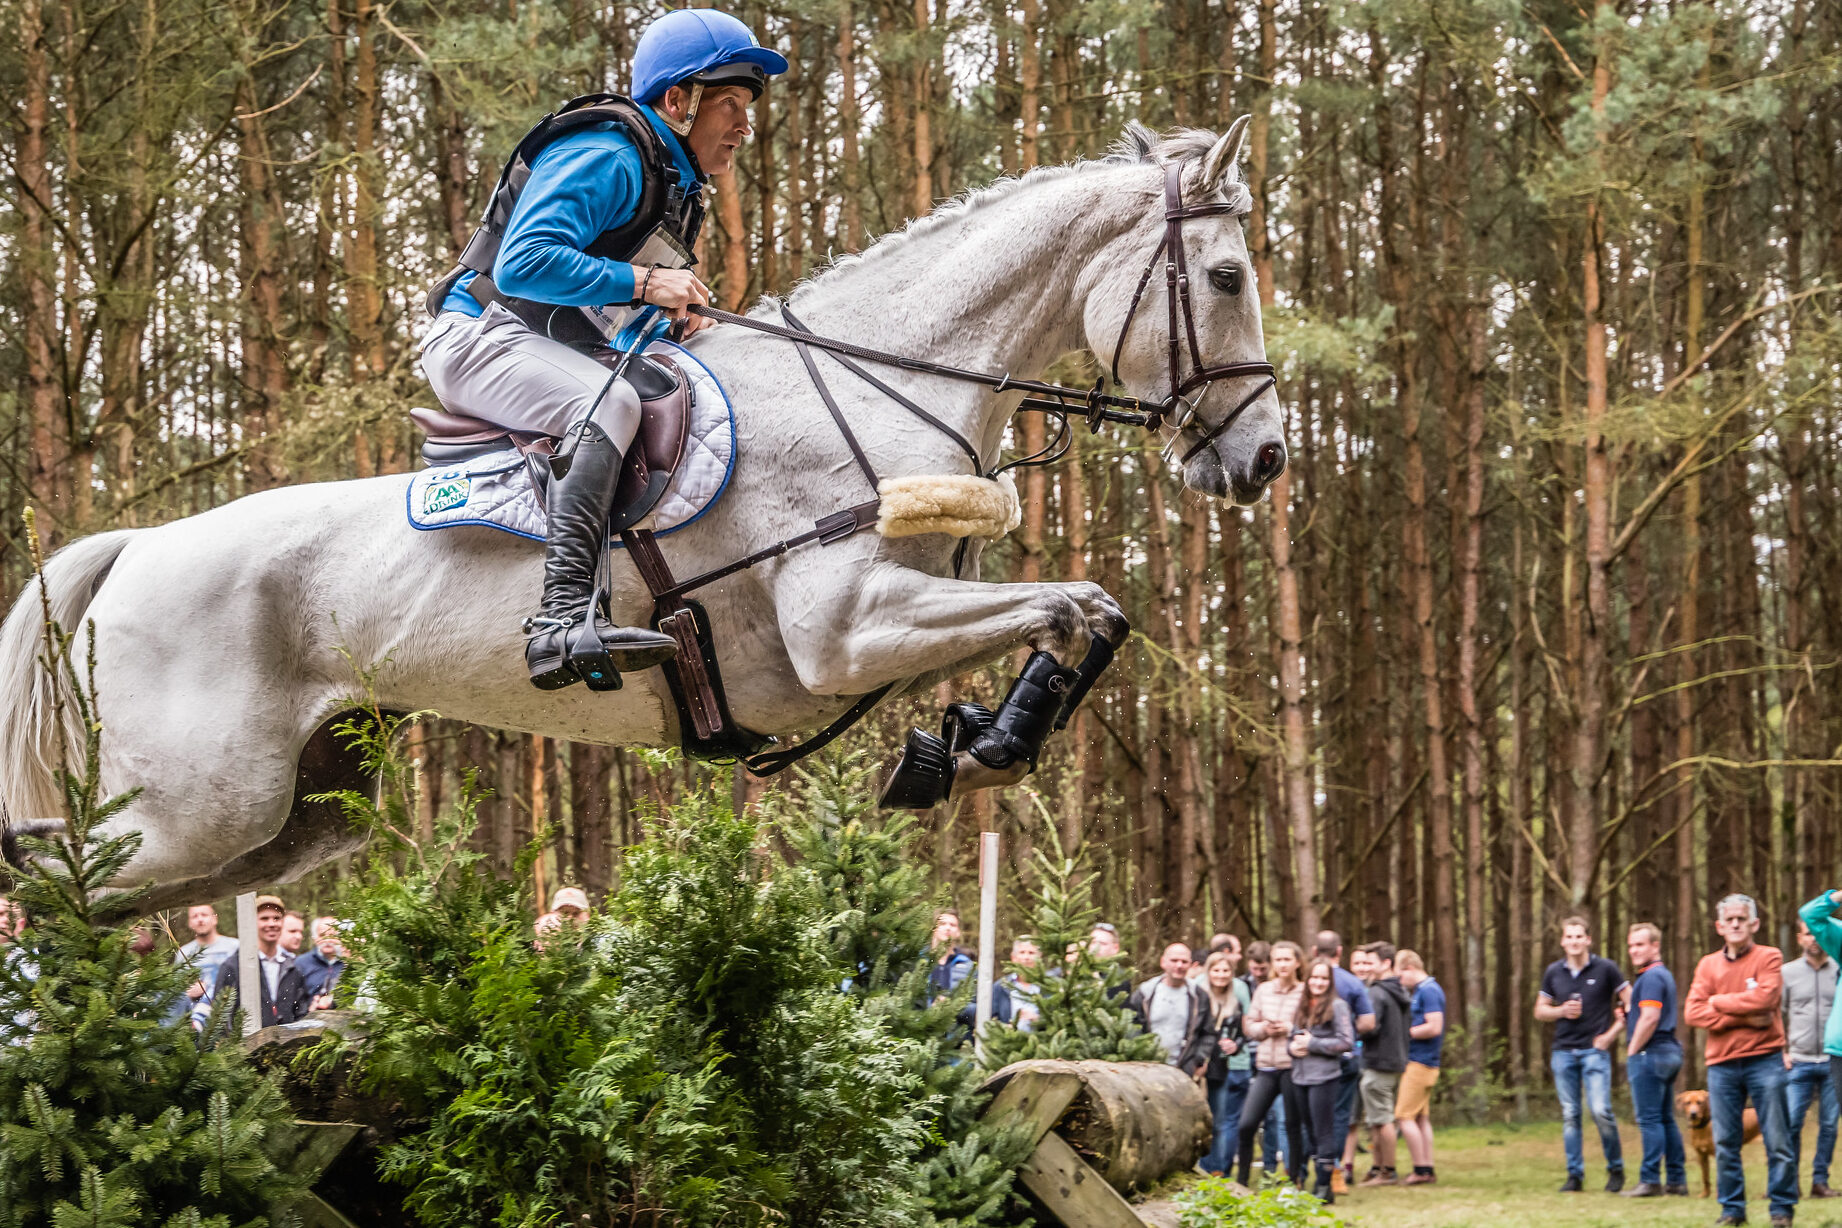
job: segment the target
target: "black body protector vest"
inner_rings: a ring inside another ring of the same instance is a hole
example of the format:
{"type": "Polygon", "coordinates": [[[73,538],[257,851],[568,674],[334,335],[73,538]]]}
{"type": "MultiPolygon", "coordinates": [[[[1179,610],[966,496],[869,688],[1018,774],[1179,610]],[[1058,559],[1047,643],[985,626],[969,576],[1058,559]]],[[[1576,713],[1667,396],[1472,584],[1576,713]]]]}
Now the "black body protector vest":
{"type": "Polygon", "coordinates": [[[615,304],[613,310],[549,304],[505,294],[492,283],[491,273],[514,209],[539,153],[555,140],[591,125],[613,122],[621,126],[632,139],[642,161],[641,196],[634,216],[621,226],[604,232],[583,249],[588,255],[638,264],[687,269],[696,263],[692,251],[704,217],[702,194],[679,182],[681,176],[664,141],[637,104],[621,95],[598,93],[574,98],[538,122],[520,141],[503,170],[479,224],[460,257],[458,264],[433,287],[424,303],[431,317],[437,315],[456,282],[469,271],[478,274],[466,289],[483,305],[499,302],[534,331],[571,345],[605,345],[629,316],[615,304]]]}

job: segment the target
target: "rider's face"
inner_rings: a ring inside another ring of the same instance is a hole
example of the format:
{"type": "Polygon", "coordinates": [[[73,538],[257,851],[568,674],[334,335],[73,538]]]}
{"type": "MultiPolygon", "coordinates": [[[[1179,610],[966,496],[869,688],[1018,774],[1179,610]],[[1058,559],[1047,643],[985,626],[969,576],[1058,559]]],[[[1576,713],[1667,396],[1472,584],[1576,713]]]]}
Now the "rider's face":
{"type": "Polygon", "coordinates": [[[752,99],[750,91],[744,86],[724,86],[704,91],[687,142],[706,174],[723,174],[732,171],[737,150],[753,131],[749,122],[749,109],[752,99]]]}

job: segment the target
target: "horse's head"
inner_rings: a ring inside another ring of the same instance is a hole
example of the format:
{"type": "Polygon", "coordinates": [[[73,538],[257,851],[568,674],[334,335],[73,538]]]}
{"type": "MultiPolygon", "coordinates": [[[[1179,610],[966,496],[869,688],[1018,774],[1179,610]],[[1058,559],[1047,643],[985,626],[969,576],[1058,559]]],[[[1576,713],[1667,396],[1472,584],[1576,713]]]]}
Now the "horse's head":
{"type": "Polygon", "coordinates": [[[1089,345],[1134,394],[1158,403],[1184,387],[1180,401],[1166,421],[1171,455],[1180,461],[1185,485],[1205,494],[1251,505],[1284,470],[1287,457],[1279,399],[1264,373],[1217,373],[1214,369],[1266,362],[1259,297],[1241,221],[1253,202],[1237,166],[1248,121],[1244,116],[1222,135],[1187,128],[1162,139],[1137,123],[1129,124],[1112,160],[1142,168],[1143,190],[1131,194],[1143,213],[1102,249],[1090,268],[1084,324],[1089,345]],[[1176,167],[1182,217],[1172,223],[1169,174],[1176,167]],[[1181,245],[1181,261],[1159,242],[1174,234],[1181,245]],[[1173,331],[1172,279],[1177,282],[1173,331]]]}

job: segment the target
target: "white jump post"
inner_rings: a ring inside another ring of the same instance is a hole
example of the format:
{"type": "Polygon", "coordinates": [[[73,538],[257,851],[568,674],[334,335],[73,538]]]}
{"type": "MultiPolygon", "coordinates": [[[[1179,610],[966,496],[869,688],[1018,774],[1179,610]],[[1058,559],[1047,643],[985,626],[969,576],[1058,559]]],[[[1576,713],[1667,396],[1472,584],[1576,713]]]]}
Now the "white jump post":
{"type": "Polygon", "coordinates": [[[247,1037],[260,1029],[261,973],[258,959],[256,893],[251,892],[238,895],[236,900],[238,935],[239,989],[238,1004],[244,1015],[242,1034],[247,1037]]]}
{"type": "Polygon", "coordinates": [[[979,864],[980,908],[975,1009],[975,1051],[982,1053],[983,1033],[992,1013],[995,960],[997,896],[998,892],[1000,833],[988,831],[980,833],[979,864]]]}

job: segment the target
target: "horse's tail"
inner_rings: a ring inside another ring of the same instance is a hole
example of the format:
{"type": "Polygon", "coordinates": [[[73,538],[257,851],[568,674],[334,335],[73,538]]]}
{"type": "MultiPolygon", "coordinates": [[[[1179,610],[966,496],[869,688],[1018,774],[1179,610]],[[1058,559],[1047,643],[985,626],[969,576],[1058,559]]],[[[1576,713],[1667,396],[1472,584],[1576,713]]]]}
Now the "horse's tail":
{"type": "Polygon", "coordinates": [[[134,530],[118,530],[83,538],[54,554],[45,564],[43,575],[28,582],[0,629],[0,831],[31,831],[39,820],[60,819],[65,808],[56,774],[60,749],[82,747],[83,729],[71,705],[64,706],[64,730],[55,729],[55,681],[44,665],[46,598],[41,596],[40,585],[44,584],[51,618],[67,632],[78,632],[81,619],[134,530]]]}

